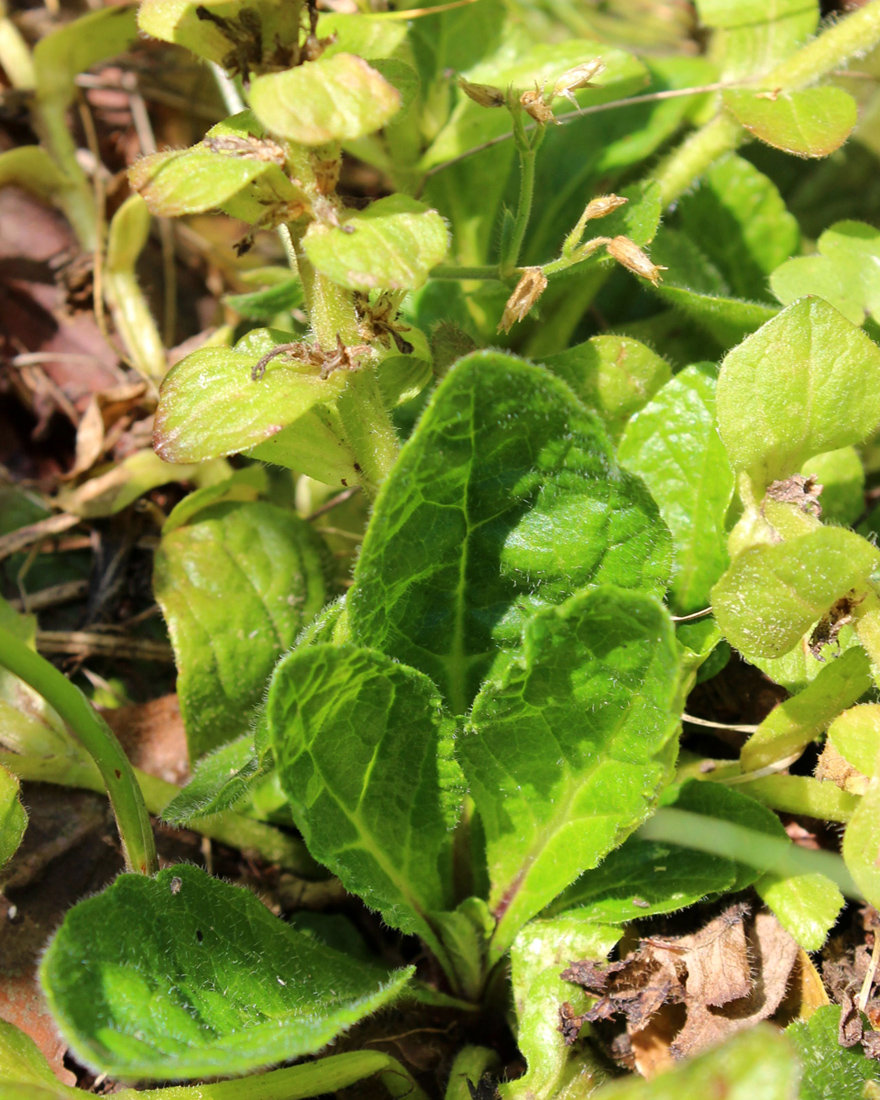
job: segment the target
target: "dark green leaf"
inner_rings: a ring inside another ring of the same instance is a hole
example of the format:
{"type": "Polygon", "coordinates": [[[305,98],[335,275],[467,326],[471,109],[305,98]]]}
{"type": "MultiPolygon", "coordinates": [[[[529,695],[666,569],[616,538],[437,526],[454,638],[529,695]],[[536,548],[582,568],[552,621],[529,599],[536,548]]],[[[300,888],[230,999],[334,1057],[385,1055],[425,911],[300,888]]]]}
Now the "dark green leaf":
{"type": "Polygon", "coordinates": [[[795,1045],[803,1072],[799,1096],[801,1100],[863,1100],[870,1095],[866,1088],[866,1082],[880,1082],[880,1070],[876,1062],[866,1057],[858,1046],[846,1048],[838,1042],[841,1010],[838,1005],[823,1005],[816,1009],[807,1021],[797,1020],[786,1029],[786,1035],[795,1045]]]}
{"type": "Polygon", "coordinates": [[[730,90],[723,94],[724,104],[741,124],[754,136],[770,145],[796,155],[807,157],[825,157],[840,147],[846,140],[857,122],[857,106],[853,97],[838,87],[827,86],[788,92],[757,93],[743,90],[730,90]]]}
{"type": "Polygon", "coordinates": [[[494,948],[502,954],[523,924],[628,835],[646,817],[659,786],[668,778],[677,745],[679,668],[673,629],[668,614],[655,601],[642,595],[603,587],[575,595],[565,603],[535,615],[526,626],[522,658],[511,661],[501,678],[488,682],[475,700],[465,736],[459,740],[458,755],[486,832],[491,888],[490,906],[499,922],[494,948]]]}
{"type": "Polygon", "coordinates": [[[298,633],[322,607],[326,599],[326,549],[312,527],[288,511],[266,503],[220,504],[196,513],[193,523],[176,529],[162,539],[155,561],[154,590],[168,624],[179,672],[178,691],[192,760],[247,732],[268,677],[278,657],[291,646],[298,633]]]}
{"type": "Polygon", "coordinates": [[[237,1074],[320,1050],[339,1033],[398,996],[412,971],[387,972],[354,960],[303,935],[274,916],[252,893],[211,878],[194,866],[180,864],[161,871],[155,879],[124,873],[107,891],[70,909],[43,958],[39,976],[58,1026],[80,1060],[114,1076],[166,1080],[237,1074]]]}
{"type": "Polygon", "coordinates": [[[558,603],[584,585],[607,583],[662,593],[669,561],[669,536],[642,483],[616,467],[597,419],[580,406],[567,387],[548,372],[499,353],[480,352],[461,360],[442,381],[379,495],[355,573],[348,605],[353,638],[423,670],[440,686],[454,714],[465,711],[502,647],[518,647],[523,623],[534,610],[558,603]]]}

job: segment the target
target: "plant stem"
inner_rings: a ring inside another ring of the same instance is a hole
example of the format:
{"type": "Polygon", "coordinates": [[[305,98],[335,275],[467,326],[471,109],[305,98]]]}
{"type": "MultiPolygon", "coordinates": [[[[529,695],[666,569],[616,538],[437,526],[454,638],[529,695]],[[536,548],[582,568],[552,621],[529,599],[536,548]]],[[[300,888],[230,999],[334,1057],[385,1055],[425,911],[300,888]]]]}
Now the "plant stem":
{"type": "Polygon", "coordinates": [[[660,184],[662,206],[670,206],[722,155],[737,148],[746,135],[744,127],[723,108],[720,113],[702,127],[693,133],[658,166],[650,177],[660,184]]]}
{"type": "Polygon", "coordinates": [[[500,1068],[500,1061],[496,1052],[490,1048],[477,1046],[464,1046],[456,1057],[451,1070],[445,1095],[445,1100],[470,1100],[471,1094],[469,1085],[478,1086],[484,1074],[500,1068]]]}
{"type": "Polygon", "coordinates": [[[773,89],[792,90],[812,83],[846,63],[854,56],[864,56],[880,41],[880,0],[871,0],[866,5],[848,14],[771,71],[761,80],[761,84],[773,89]]]}
{"type": "MultiPolygon", "coordinates": [[[[491,265],[473,266],[451,265],[442,264],[436,267],[430,272],[430,278],[436,280],[481,280],[504,281],[497,266],[491,265]]],[[[515,269],[508,274],[514,276],[520,273],[518,269],[515,269]]]]}
{"type": "Polygon", "coordinates": [[[398,438],[383,400],[374,366],[366,366],[351,372],[346,386],[337,401],[337,409],[349,443],[355,456],[359,480],[364,491],[372,497],[389,474],[399,452],[398,438]]]}
{"type": "Polygon", "coordinates": [[[0,663],[39,693],[57,712],[92,758],[103,780],[117,823],[127,867],[134,872],[150,875],[158,870],[156,850],[148,813],[131,765],[112,731],[78,688],[70,682],[46,660],[34,652],[7,630],[0,628],[0,663]]]}
{"type": "Polygon", "coordinates": [[[502,258],[501,271],[508,276],[516,268],[531,215],[534,193],[536,155],[545,135],[546,127],[542,125],[537,128],[531,141],[525,132],[519,112],[513,115],[514,123],[513,131],[520,159],[520,186],[519,199],[512,232],[505,254],[502,258]]]}

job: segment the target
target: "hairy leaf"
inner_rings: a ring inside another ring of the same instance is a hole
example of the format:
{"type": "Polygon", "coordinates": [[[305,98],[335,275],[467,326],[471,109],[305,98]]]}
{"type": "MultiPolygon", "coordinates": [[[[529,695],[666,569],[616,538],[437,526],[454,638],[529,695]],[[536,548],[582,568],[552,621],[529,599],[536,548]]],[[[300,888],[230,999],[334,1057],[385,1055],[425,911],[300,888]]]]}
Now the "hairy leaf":
{"type": "Polygon", "coordinates": [[[843,896],[836,884],[821,873],[793,875],[781,875],[767,872],[755,882],[755,890],[773,912],[781,924],[804,950],[817,951],[823,946],[845,903],[843,896]]]}
{"type": "Polygon", "coordinates": [[[255,750],[253,735],[246,734],[210,753],[199,762],[191,779],[183,789],[162,811],[163,820],[174,825],[183,825],[202,817],[232,808],[249,794],[254,785],[267,776],[275,766],[271,752],[260,757],[255,750]]]}
{"type": "Polygon", "coordinates": [[[834,85],[787,92],[756,93],[744,90],[731,90],[723,93],[724,105],[748,131],[762,141],[786,152],[805,157],[825,157],[844,143],[856,124],[857,108],[855,100],[846,92],[834,85]]]}
{"type": "Polygon", "coordinates": [[[827,523],[849,526],[854,524],[865,512],[865,473],[861,458],[854,447],[846,447],[814,456],[805,463],[801,471],[805,475],[813,475],[822,488],[819,499],[823,520],[827,523]]]}
{"type": "Polygon", "coordinates": [[[424,284],[431,269],[443,260],[448,247],[448,233],[442,218],[434,211],[406,195],[397,194],[375,201],[363,211],[350,215],[339,227],[331,227],[315,222],[310,226],[303,243],[307,255],[317,270],[341,285],[353,290],[386,289],[416,289],[424,284]]]}
{"type": "Polygon", "coordinates": [[[19,779],[4,767],[0,765],[0,869],[11,858],[19,846],[27,825],[27,816],[19,797],[19,779]]]}
{"type": "Polygon", "coordinates": [[[155,558],[154,591],[165,616],[177,660],[180,703],[192,760],[247,732],[267,680],[278,657],[291,646],[301,629],[318,613],[326,599],[326,549],[312,527],[288,511],[266,503],[219,504],[196,513],[191,524],[174,529],[163,538],[155,558]]]}
{"type": "Polygon", "coordinates": [[[870,703],[851,707],[835,718],[828,730],[828,742],[850,764],[865,776],[880,776],[880,704],[870,703]]]}
{"type": "Polygon", "coordinates": [[[640,476],[648,486],[674,539],[673,575],[669,594],[672,607],[682,615],[704,608],[709,603],[709,591],[729,562],[726,546],[726,517],[734,489],[734,477],[715,425],[715,380],[710,372],[697,365],[688,367],[665,385],[628,424],[618,448],[618,458],[624,466],[640,476]]]}
{"type": "Polygon", "coordinates": [[[877,908],[880,903],[880,781],[875,775],[866,793],[862,796],[858,806],[847,827],[844,837],[842,853],[847,866],[860,891],[869,904],[877,908]]]}
{"type": "Polygon", "coordinates": [[[83,1100],[82,1091],[61,1084],[33,1039],[10,1023],[0,1019],[0,1094],[4,1100],[28,1100],[32,1098],[36,1100],[83,1100]]]}
{"type": "Polygon", "coordinates": [[[786,1035],[795,1045],[803,1071],[799,1094],[800,1100],[864,1100],[871,1094],[867,1091],[866,1082],[880,1082],[880,1070],[876,1061],[865,1056],[859,1046],[843,1047],[839,1041],[841,1008],[837,1005],[822,1005],[806,1020],[797,1020],[786,1029],[786,1035]]]}
{"type": "Polygon", "coordinates": [[[275,669],[268,692],[267,722],[281,783],[290,801],[292,814],[313,856],[337,874],[347,889],[358,895],[394,927],[421,935],[438,950],[430,914],[453,908],[450,855],[452,819],[443,792],[456,777],[447,762],[451,729],[434,685],[423,675],[372,650],[318,643],[292,652],[275,669]]]}
{"type": "Polygon", "coordinates": [[[213,879],[195,866],[180,864],[161,871],[155,878],[124,873],[104,892],[70,909],[43,958],[39,977],[60,1030],[81,1061],[116,1077],[165,1079],[237,1074],[318,1051],[341,1032],[397,996],[412,972],[407,970],[389,973],[328,948],[276,918],[252,893],[213,879]]]}
{"type": "Polygon", "coordinates": [[[475,701],[465,736],[459,741],[458,756],[485,829],[491,882],[490,905],[499,923],[495,939],[497,952],[503,953],[521,926],[642,822],[674,759],[679,669],[673,629],[667,613],[653,600],[640,594],[600,587],[534,616],[526,626],[522,659],[512,661],[501,678],[487,683],[475,701]]]}
{"type": "Polygon", "coordinates": [[[454,713],[464,713],[502,647],[518,647],[523,623],[534,610],[559,602],[586,584],[608,583],[661,593],[668,566],[669,536],[641,482],[616,467],[598,421],[577,402],[568,388],[546,371],[498,353],[482,352],[465,358],[447,374],[381,490],[356,569],[348,606],[353,638],[423,670],[440,686],[454,713]]]}
{"type": "Polygon", "coordinates": [[[718,378],[717,411],[719,430],[734,469],[747,472],[759,494],[772,482],[795,474],[811,456],[862,441],[880,425],[880,351],[867,336],[821,299],[805,299],[792,304],[727,355],[718,378]]]}

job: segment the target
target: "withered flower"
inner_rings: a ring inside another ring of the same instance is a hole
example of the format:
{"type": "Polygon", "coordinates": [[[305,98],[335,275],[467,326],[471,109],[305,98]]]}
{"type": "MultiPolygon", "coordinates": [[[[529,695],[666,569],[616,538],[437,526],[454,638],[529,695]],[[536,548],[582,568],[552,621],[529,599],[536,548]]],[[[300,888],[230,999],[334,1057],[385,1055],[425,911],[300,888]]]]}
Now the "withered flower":
{"type": "Polygon", "coordinates": [[[509,332],[514,323],[520,321],[526,316],[545,290],[548,281],[540,266],[525,268],[521,277],[507,303],[497,331],[509,332]]]}
{"type": "Polygon", "coordinates": [[[627,198],[612,194],[592,199],[588,204],[579,222],[584,224],[588,221],[604,217],[628,202],[627,198]]]}
{"type": "Polygon", "coordinates": [[[551,122],[557,122],[546,99],[543,89],[536,85],[535,89],[521,93],[520,102],[525,111],[537,122],[542,125],[551,122]]]}
{"type": "Polygon", "coordinates": [[[506,101],[505,93],[495,86],[469,82],[459,75],[458,82],[459,88],[470,98],[481,106],[487,108],[496,108],[504,106],[506,101]]]}
{"type": "Polygon", "coordinates": [[[606,246],[608,253],[616,260],[632,272],[649,280],[653,285],[657,286],[661,279],[660,272],[668,268],[653,264],[648,255],[627,237],[619,236],[609,241],[606,246]]]}
{"type": "Polygon", "coordinates": [[[583,88],[596,87],[592,82],[593,78],[601,74],[605,68],[604,60],[596,58],[568,70],[559,77],[554,85],[551,98],[560,97],[567,98],[576,108],[577,104],[572,92],[583,88]]]}

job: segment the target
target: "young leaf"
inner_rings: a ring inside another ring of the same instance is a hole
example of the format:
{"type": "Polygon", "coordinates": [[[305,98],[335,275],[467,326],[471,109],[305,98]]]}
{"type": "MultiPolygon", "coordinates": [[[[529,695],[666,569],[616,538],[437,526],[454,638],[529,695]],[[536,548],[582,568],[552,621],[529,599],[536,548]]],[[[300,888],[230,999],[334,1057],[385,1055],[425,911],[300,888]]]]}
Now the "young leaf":
{"type": "Polygon", "coordinates": [[[880,1069],[875,1061],[865,1056],[858,1045],[850,1047],[842,1046],[839,1040],[841,1009],[838,1005],[826,1005],[817,1008],[808,1020],[798,1019],[787,1028],[785,1034],[794,1043],[803,1071],[799,1094],[801,1100],[864,1100],[871,1095],[866,1082],[880,1082],[880,1069]]]}
{"type": "Polygon", "coordinates": [[[854,525],[865,511],[865,473],[861,458],[854,447],[846,447],[814,456],[805,463],[801,471],[805,475],[812,475],[823,488],[819,498],[823,522],[847,526],[854,525]]]}
{"type": "Polygon", "coordinates": [[[828,730],[828,742],[851,765],[865,776],[877,776],[880,772],[880,704],[862,704],[849,708],[835,718],[828,730]]]}
{"type": "Polygon", "coordinates": [[[602,335],[543,360],[546,366],[570,385],[585,404],[599,414],[613,439],[618,439],[630,417],[644,406],[671,377],[669,364],[640,342],[626,337],[602,335]]]}
{"type": "Polygon", "coordinates": [[[767,277],[798,251],[800,239],[798,223],[788,210],[775,184],[748,161],[730,153],[713,164],[695,191],[684,196],[679,205],[679,217],[687,234],[719,269],[735,297],[745,299],[768,299],[767,277]]]}
{"type": "Polygon", "coordinates": [[[761,141],[791,154],[807,157],[825,157],[840,147],[854,128],[857,120],[857,105],[853,97],[839,87],[825,86],[786,92],[757,93],[744,90],[730,90],[723,93],[723,104],[747,130],[761,141]]]}
{"type": "Polygon", "coordinates": [[[859,890],[868,903],[876,908],[880,903],[880,782],[875,775],[846,828],[842,849],[843,858],[859,890]]]}
{"type": "Polygon", "coordinates": [[[389,972],[353,959],[319,943],[276,918],[251,892],[215,880],[194,866],[179,864],[161,871],[154,879],[124,873],[103,893],[82,902],[69,911],[41,961],[40,980],[61,1033],[83,1063],[115,1076],[164,1080],[238,1074],[318,1051],[344,1030],[398,996],[413,970],[389,972]]]}
{"type": "Polygon", "coordinates": [[[704,608],[709,602],[709,591],[729,562],[726,546],[726,517],[734,489],[733,474],[715,425],[715,380],[712,373],[695,364],[676,375],[627,426],[617,451],[620,463],[644,480],[661,510],[662,517],[672,533],[674,546],[673,575],[670,585],[670,605],[681,615],[704,608]]]}
{"type": "Polygon", "coordinates": [[[511,661],[501,678],[487,683],[476,698],[466,732],[458,746],[459,759],[485,829],[491,882],[490,907],[499,922],[492,949],[502,955],[522,925],[614,847],[645,818],[658,787],[668,776],[675,749],[679,668],[673,629],[667,613],[654,600],[638,594],[602,587],[576,595],[560,606],[534,615],[525,628],[522,659],[511,661]]]}
{"type": "Polygon", "coordinates": [[[255,749],[253,735],[246,734],[210,753],[199,762],[191,779],[179,794],[162,810],[162,819],[173,825],[184,825],[196,819],[232,808],[250,793],[251,788],[274,770],[274,759],[270,751],[259,757],[255,749]]]}
{"type": "Polygon", "coordinates": [[[548,372],[499,353],[480,352],[461,360],[442,381],[379,495],[358,563],[349,602],[352,637],[425,671],[439,685],[454,713],[464,713],[501,648],[518,646],[524,621],[536,609],[558,603],[584,585],[605,583],[662,593],[668,564],[669,536],[643,485],[615,465],[598,420],[580,406],[568,388],[548,372]]]}
{"type": "Polygon", "coordinates": [[[758,770],[802,751],[808,743],[820,734],[843,708],[850,706],[871,688],[872,681],[869,658],[861,647],[854,647],[824,665],[816,677],[803,690],[776,706],[762,722],[740,751],[743,771],[758,770]]]}
{"type": "Polygon", "coordinates": [[[711,600],[716,620],[728,641],[746,657],[779,657],[791,650],[811,626],[825,615],[835,602],[854,590],[864,592],[871,574],[880,562],[880,551],[859,535],[841,528],[819,528],[810,534],[778,543],[757,545],[741,553],[712,590],[711,600]]]}
{"type": "Polygon", "coordinates": [[[727,355],[719,374],[717,396],[718,427],[734,469],[748,473],[758,494],[772,482],[795,474],[811,456],[862,441],[875,430],[880,420],[880,349],[862,332],[822,299],[809,298],[793,303],[727,355]]]}
{"type": "Polygon", "coordinates": [[[255,382],[251,373],[261,355],[218,347],[205,347],[188,355],[173,367],[163,382],[155,421],[154,442],[157,452],[165,461],[184,463],[245,451],[269,440],[318,404],[333,402],[345,385],[345,372],[339,370],[323,380],[315,368],[279,357],[269,364],[263,377],[255,382]]]}
{"type": "Polygon", "coordinates": [[[805,951],[817,951],[823,946],[845,903],[844,898],[837,885],[822,874],[778,875],[767,871],[755,882],[755,888],[759,895],[772,910],[781,924],[805,951]]]}
{"type": "Polygon", "coordinates": [[[177,528],[162,538],[154,563],[154,592],[168,624],[179,672],[178,691],[192,761],[247,731],[274,663],[326,601],[326,549],[312,527],[290,512],[266,503],[219,504],[196,513],[191,524],[177,528]]]}
{"type": "Polygon", "coordinates": [[[431,269],[443,260],[448,247],[448,232],[440,215],[405,194],[395,194],[374,202],[364,210],[348,217],[341,226],[331,227],[315,222],[310,226],[303,243],[307,256],[318,271],[352,290],[387,289],[416,289],[424,284],[431,269]]]}
{"type": "Polygon", "coordinates": [[[0,765],[0,869],[12,857],[19,846],[27,825],[27,816],[19,797],[19,779],[4,767],[0,765]]]}
{"type": "Polygon", "coordinates": [[[329,142],[351,140],[374,132],[391,120],[401,107],[401,94],[380,73],[361,58],[351,54],[341,53],[328,57],[323,57],[286,71],[259,76],[251,84],[249,98],[250,106],[259,121],[272,133],[303,145],[316,146],[329,142]]]}
{"type": "Polygon", "coordinates": [[[877,264],[880,259],[880,233],[873,227],[862,222],[842,221],[834,224],[819,237],[816,254],[791,259],[777,268],[771,276],[770,284],[774,294],[785,305],[807,294],[817,295],[831,304],[854,324],[863,325],[866,312],[875,320],[880,319],[880,271],[877,264]]]}
{"type": "Polygon", "coordinates": [[[452,818],[445,803],[443,788],[449,779],[442,757],[451,730],[434,685],[422,674],[371,650],[317,643],[289,654],[276,668],[268,688],[267,721],[281,784],[290,801],[292,814],[313,856],[336,873],[348,890],[361,898],[395,928],[420,934],[439,952],[431,914],[453,908],[450,855],[452,818]]]}

